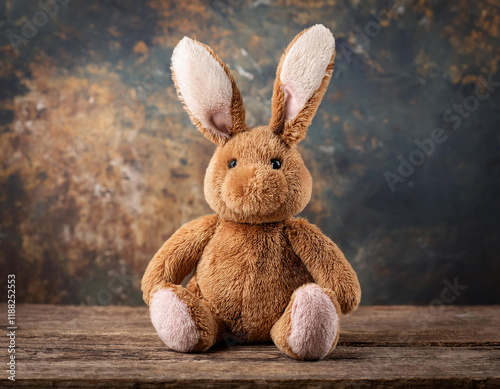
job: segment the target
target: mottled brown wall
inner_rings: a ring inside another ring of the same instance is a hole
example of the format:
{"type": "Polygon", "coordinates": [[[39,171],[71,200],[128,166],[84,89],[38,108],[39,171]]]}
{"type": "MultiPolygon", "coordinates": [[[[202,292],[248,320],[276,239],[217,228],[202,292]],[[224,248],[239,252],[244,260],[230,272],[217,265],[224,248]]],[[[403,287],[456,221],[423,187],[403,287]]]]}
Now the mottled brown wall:
{"type": "Polygon", "coordinates": [[[139,281],[150,258],[166,238],[184,222],[211,212],[204,200],[202,182],[213,146],[194,129],[175,95],[168,67],[173,47],[185,34],[211,45],[229,65],[242,92],[250,126],[268,122],[275,71],[281,52],[298,31],[317,22],[327,25],[336,35],[338,56],[331,86],[301,149],[314,180],[314,195],[304,214],[339,244],[361,277],[365,303],[426,303],[440,297],[445,279],[469,286],[457,299],[457,303],[498,303],[500,231],[499,223],[500,161],[499,154],[500,84],[462,121],[443,122],[443,114],[478,91],[488,93],[480,78],[500,81],[499,4],[493,1],[397,1],[389,16],[379,22],[371,15],[394,5],[390,1],[276,1],[272,0],[162,1],[69,1],[43,22],[38,1],[0,1],[0,262],[2,270],[0,285],[5,286],[4,269],[17,275],[18,301],[51,303],[140,304],[139,281]],[[443,128],[447,137],[412,175],[390,189],[383,172],[397,172],[399,154],[407,159],[416,147],[413,140],[429,138],[436,127],[443,128]],[[34,19],[40,26],[30,38],[24,24],[34,19]],[[24,40],[14,50],[12,32],[24,40]]]}

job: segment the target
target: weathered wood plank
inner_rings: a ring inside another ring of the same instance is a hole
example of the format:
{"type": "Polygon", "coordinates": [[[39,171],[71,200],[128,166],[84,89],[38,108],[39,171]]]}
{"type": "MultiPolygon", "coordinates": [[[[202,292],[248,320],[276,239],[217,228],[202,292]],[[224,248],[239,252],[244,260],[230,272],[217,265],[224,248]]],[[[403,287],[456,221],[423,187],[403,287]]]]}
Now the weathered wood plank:
{"type": "Polygon", "coordinates": [[[291,386],[296,381],[302,382],[312,378],[317,385],[353,381],[383,382],[389,379],[395,387],[398,380],[407,383],[422,380],[433,381],[470,383],[480,381],[484,384],[493,382],[500,383],[499,366],[500,348],[483,347],[479,348],[401,347],[352,347],[342,346],[330,357],[319,362],[309,363],[294,361],[282,356],[274,347],[267,345],[242,346],[229,349],[217,349],[204,354],[181,354],[154,347],[148,351],[148,344],[138,345],[110,344],[99,347],[85,346],[80,347],[72,341],[62,340],[40,353],[27,345],[27,359],[21,355],[18,370],[18,380],[41,384],[76,381],[74,386],[85,386],[84,382],[94,385],[98,384],[97,380],[106,380],[118,386],[124,385],[166,382],[171,383],[207,383],[231,384],[238,381],[260,384],[271,382],[286,382],[291,386]]]}
{"type": "MultiPolygon", "coordinates": [[[[367,307],[363,306],[351,315],[342,317],[342,326],[340,340],[340,345],[405,346],[430,346],[474,346],[479,345],[500,346],[500,306],[446,306],[440,310],[432,309],[427,306],[379,306],[367,307]]],[[[158,338],[150,322],[147,307],[123,307],[119,306],[105,307],[39,305],[28,304],[18,306],[18,323],[20,334],[41,335],[45,336],[65,334],[119,335],[126,333],[131,337],[143,337],[158,338]]],[[[1,317],[0,324],[4,322],[7,318],[1,317]]]]}
{"type": "MultiPolygon", "coordinates": [[[[64,388],[87,387],[126,387],[141,388],[164,387],[305,387],[421,387],[425,386],[500,387],[500,354],[499,325],[500,309],[496,306],[486,307],[450,306],[433,316],[426,311],[427,307],[363,307],[353,315],[344,318],[340,344],[332,355],[324,360],[312,363],[295,361],[285,357],[271,344],[251,345],[223,344],[206,353],[194,354],[177,353],[166,349],[152,328],[146,307],[92,307],[33,305],[19,305],[17,316],[17,380],[14,387],[55,387],[64,388]],[[426,319],[426,328],[419,319],[418,326],[412,324],[415,317],[426,319]]],[[[11,382],[2,380],[0,386],[11,387],[11,382]]]]}

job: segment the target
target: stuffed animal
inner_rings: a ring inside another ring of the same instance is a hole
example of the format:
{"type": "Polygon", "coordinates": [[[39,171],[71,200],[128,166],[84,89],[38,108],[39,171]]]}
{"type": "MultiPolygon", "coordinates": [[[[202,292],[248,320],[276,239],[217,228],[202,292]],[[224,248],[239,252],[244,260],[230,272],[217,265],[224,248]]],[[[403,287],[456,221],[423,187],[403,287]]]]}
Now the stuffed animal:
{"type": "Polygon", "coordinates": [[[204,136],[217,145],[205,175],[204,190],[206,200],[215,213],[185,224],[166,241],[149,264],[142,280],[143,298],[149,306],[152,324],[168,348],[181,352],[204,352],[229,334],[245,342],[273,342],[286,355],[295,359],[316,360],[326,356],[336,347],[340,329],[340,316],[356,310],[360,301],[361,291],[357,276],[339,248],[314,225],[301,218],[293,218],[310,202],[312,179],[297,149],[297,145],[304,137],[332,77],[336,41],[331,32],[323,25],[315,25],[296,36],[284,53],[278,66],[272,99],[272,116],[269,125],[247,128],[242,97],[228,69],[211,48],[185,36],[173,51],[171,69],[176,89],[193,123],[204,136]],[[180,285],[184,278],[195,270],[186,287],[180,285]]]}

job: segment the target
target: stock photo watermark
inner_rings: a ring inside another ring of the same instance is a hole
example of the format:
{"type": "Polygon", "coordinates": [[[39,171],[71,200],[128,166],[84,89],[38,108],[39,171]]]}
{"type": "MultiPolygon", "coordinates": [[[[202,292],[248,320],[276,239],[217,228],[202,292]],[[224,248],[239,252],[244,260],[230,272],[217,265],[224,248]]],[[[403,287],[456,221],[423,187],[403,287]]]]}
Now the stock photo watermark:
{"type": "MultiPolygon", "coordinates": [[[[405,182],[409,177],[413,175],[417,168],[423,165],[427,158],[431,157],[435,152],[438,145],[444,143],[449,137],[442,128],[434,128],[429,137],[422,140],[416,138],[414,141],[416,148],[409,153],[406,158],[402,155],[398,156],[399,165],[394,171],[386,170],[383,175],[392,194],[396,189],[396,184],[405,182]]],[[[478,77],[479,83],[473,94],[469,95],[460,103],[454,103],[451,108],[446,109],[442,116],[442,120],[446,123],[451,123],[452,130],[458,130],[464,121],[468,119],[479,107],[481,102],[490,98],[495,91],[500,85],[500,81],[494,81],[489,74],[487,81],[483,76],[478,77]]]]}
{"type": "MultiPolygon", "coordinates": [[[[392,346],[387,347],[385,357],[394,360],[405,356],[408,348],[403,346],[419,345],[422,341],[422,334],[429,330],[429,325],[439,320],[446,306],[454,303],[467,289],[468,285],[462,284],[456,276],[451,282],[449,279],[442,280],[444,285],[438,297],[432,300],[427,307],[420,307],[408,316],[407,323],[410,329],[403,332],[399,332],[395,338],[392,346]]],[[[369,364],[365,364],[365,369],[371,369],[373,365],[369,364]]]]}
{"type": "Polygon", "coordinates": [[[170,72],[165,72],[158,64],[154,69],[148,65],[146,68],[146,74],[142,79],[141,84],[134,86],[135,98],[131,93],[123,95],[113,100],[113,108],[117,114],[123,113],[123,110],[129,110],[134,111],[140,104],[144,104],[151,93],[153,93],[157,88],[168,80],[170,76],[170,72]]]}
{"type": "MultiPolygon", "coordinates": [[[[439,324],[446,307],[456,302],[459,297],[463,295],[468,288],[468,285],[464,284],[455,276],[452,282],[448,278],[443,280],[443,286],[438,296],[434,299],[425,307],[409,307],[414,312],[409,314],[407,320],[407,325],[409,329],[405,327],[405,331],[398,331],[397,335],[391,339],[391,343],[386,347],[384,357],[393,360],[407,356],[408,347],[421,345],[423,337],[428,333],[430,325],[435,322],[439,324]]],[[[363,365],[367,371],[373,369],[374,364],[368,363],[363,365]]]]}
{"type": "Polygon", "coordinates": [[[16,281],[15,274],[9,274],[7,277],[7,320],[8,324],[7,328],[7,336],[9,340],[8,343],[7,350],[9,358],[7,364],[9,368],[7,371],[9,374],[8,379],[15,382],[16,370],[16,332],[17,328],[16,319],[16,281]]]}
{"type": "Polygon", "coordinates": [[[241,338],[228,332],[225,332],[222,337],[225,345],[226,345],[229,350],[235,346],[244,344],[244,340],[241,338]]]}
{"type": "Polygon", "coordinates": [[[382,28],[388,26],[395,14],[400,12],[403,4],[402,0],[390,0],[386,5],[386,7],[377,11],[371,13],[373,20],[367,21],[362,30],[359,26],[353,27],[354,37],[354,47],[345,40],[340,43],[339,47],[348,63],[352,62],[352,55],[356,53],[358,54],[365,50],[370,44],[373,39],[380,35],[382,28]]]}
{"type": "Polygon", "coordinates": [[[125,268],[121,268],[120,271],[115,270],[111,270],[109,273],[110,278],[107,284],[107,288],[103,288],[97,292],[96,296],[92,298],[88,301],[88,305],[94,305],[106,306],[111,304],[115,295],[122,293],[125,289],[127,287],[135,281],[139,277],[136,275],[129,275],[125,273],[125,268]]]}
{"type": "Polygon", "coordinates": [[[469,286],[460,284],[457,277],[455,277],[452,283],[447,279],[443,280],[444,286],[440,293],[440,297],[432,300],[424,313],[420,312],[415,313],[408,318],[409,325],[413,327],[419,326],[422,329],[427,329],[429,323],[435,320],[438,315],[442,313],[446,305],[453,304],[459,296],[461,296],[468,287],[469,286]]]}
{"type": "Polygon", "coordinates": [[[68,4],[70,0],[40,0],[38,3],[38,10],[29,18],[25,16],[21,19],[22,23],[20,34],[17,34],[13,32],[9,32],[6,34],[12,47],[16,50],[18,50],[20,46],[28,44],[29,40],[35,37],[39,32],[42,29],[48,24],[50,20],[56,16],[60,10],[60,6],[64,6],[68,4]]]}
{"type": "Polygon", "coordinates": [[[214,0],[216,1],[211,1],[210,3],[213,8],[219,15],[223,20],[227,15],[229,11],[230,10],[238,7],[242,5],[244,1],[245,0],[224,0],[226,1],[218,0],[214,0]]]}

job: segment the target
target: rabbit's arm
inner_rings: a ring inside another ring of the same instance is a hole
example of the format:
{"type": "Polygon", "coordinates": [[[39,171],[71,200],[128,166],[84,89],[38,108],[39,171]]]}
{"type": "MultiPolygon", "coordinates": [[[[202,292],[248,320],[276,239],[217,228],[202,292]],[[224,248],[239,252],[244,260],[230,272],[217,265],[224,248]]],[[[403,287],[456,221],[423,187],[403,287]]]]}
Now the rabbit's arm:
{"type": "Polygon", "coordinates": [[[298,219],[291,220],[287,225],[287,237],[295,253],[303,262],[317,284],[322,287],[328,288],[334,291],[337,297],[342,313],[346,314],[357,309],[361,296],[361,291],[358,279],[356,274],[342,252],[337,245],[322,233],[318,227],[309,223],[304,219],[298,219]]]}
{"type": "Polygon", "coordinates": [[[185,277],[194,269],[201,256],[204,249],[214,234],[218,219],[217,214],[202,217],[195,220],[184,225],[173,234],[163,245],[155,255],[149,264],[142,279],[141,286],[144,301],[148,304],[154,292],[168,284],[180,284],[185,277]]]}

